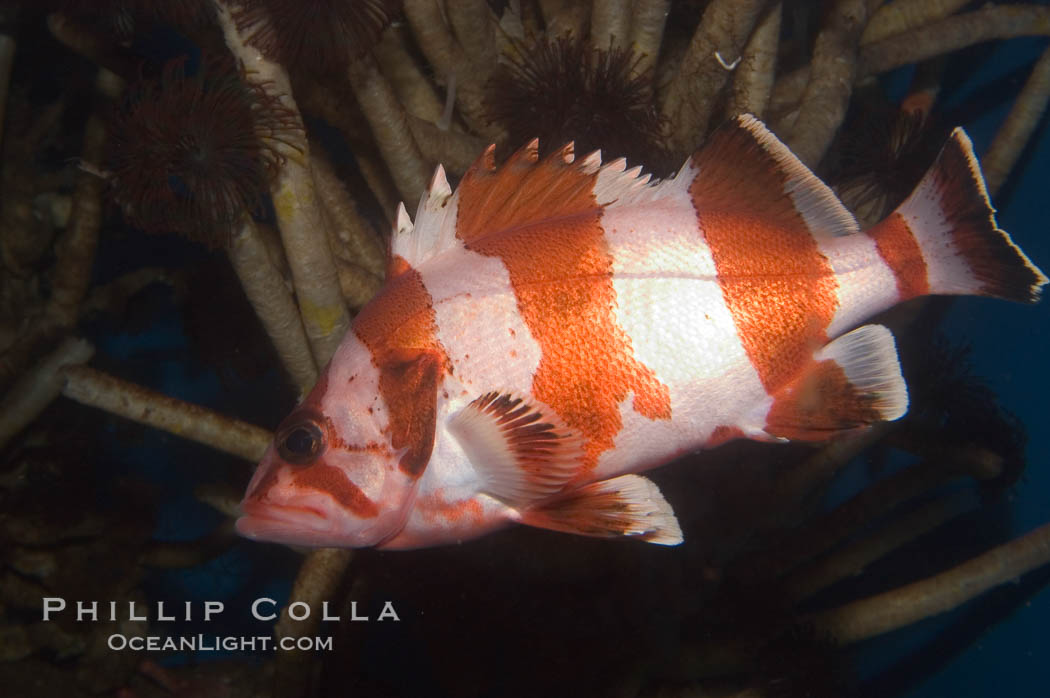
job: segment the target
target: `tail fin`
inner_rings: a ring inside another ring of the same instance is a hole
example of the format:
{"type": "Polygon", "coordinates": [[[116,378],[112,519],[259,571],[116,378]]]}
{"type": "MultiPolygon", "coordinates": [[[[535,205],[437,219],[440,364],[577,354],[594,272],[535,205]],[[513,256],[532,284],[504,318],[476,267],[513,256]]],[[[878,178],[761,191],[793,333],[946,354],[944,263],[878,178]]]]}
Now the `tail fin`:
{"type": "Polygon", "coordinates": [[[961,128],[956,128],[928,172],[907,200],[892,214],[869,231],[881,255],[894,271],[902,299],[927,294],[958,294],[983,295],[1021,302],[1036,302],[1047,278],[1013,242],[1008,234],[998,228],[977,159],[970,140],[961,128]]]}

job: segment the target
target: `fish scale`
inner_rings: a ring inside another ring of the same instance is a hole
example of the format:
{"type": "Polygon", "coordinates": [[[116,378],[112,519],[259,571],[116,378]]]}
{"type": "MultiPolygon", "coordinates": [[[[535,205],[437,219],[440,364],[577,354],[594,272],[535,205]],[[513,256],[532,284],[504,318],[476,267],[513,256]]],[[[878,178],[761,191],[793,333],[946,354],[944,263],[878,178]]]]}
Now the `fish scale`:
{"type": "Polygon", "coordinates": [[[755,118],[744,115],[716,132],[673,179],[656,183],[621,160],[603,165],[597,152],[575,160],[570,145],[541,160],[534,141],[497,168],[491,147],[464,176],[454,194],[439,167],[411,220],[403,206],[398,209],[387,284],[358,316],[316,388],[280,426],[246,493],[237,530],[250,537],[299,545],[410,548],[467,540],[514,522],[577,534],[675,544],[683,540],[676,517],[655,484],[639,474],[685,453],[737,439],[824,441],[903,416],[909,403],[892,334],[880,325],[861,325],[866,318],[915,295],[952,293],[1035,301],[1046,278],[996,225],[970,141],[957,129],[913,195],[885,220],[864,232],[834,194],[755,118]]]}

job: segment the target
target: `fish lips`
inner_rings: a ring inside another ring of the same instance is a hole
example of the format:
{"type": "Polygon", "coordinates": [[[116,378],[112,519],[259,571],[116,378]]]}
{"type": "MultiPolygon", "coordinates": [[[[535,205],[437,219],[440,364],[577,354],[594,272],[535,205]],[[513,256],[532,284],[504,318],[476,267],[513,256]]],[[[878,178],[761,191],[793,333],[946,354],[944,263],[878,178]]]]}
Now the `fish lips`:
{"type": "Polygon", "coordinates": [[[337,530],[330,519],[318,510],[307,507],[278,506],[255,500],[243,502],[241,506],[242,515],[237,519],[235,526],[239,534],[252,540],[273,542],[296,546],[321,547],[357,547],[368,544],[341,530],[337,530]]]}
{"type": "Polygon", "coordinates": [[[241,503],[241,515],[234,526],[239,534],[252,540],[274,542],[293,546],[354,548],[375,546],[400,531],[404,524],[404,517],[394,511],[381,516],[373,525],[364,528],[348,527],[316,508],[305,506],[279,505],[255,498],[249,498],[241,503]]]}

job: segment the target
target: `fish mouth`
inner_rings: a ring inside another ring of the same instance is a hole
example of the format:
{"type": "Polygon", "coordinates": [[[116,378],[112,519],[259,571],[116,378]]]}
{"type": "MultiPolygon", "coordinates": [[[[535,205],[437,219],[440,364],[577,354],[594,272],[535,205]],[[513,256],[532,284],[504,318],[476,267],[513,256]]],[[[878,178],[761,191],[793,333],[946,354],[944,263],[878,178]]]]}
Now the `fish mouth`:
{"type": "Polygon", "coordinates": [[[276,505],[254,499],[242,502],[241,507],[241,515],[236,522],[236,530],[241,535],[254,540],[262,540],[300,545],[309,545],[321,535],[329,533],[330,523],[320,510],[306,506],[298,506],[276,505]]]}

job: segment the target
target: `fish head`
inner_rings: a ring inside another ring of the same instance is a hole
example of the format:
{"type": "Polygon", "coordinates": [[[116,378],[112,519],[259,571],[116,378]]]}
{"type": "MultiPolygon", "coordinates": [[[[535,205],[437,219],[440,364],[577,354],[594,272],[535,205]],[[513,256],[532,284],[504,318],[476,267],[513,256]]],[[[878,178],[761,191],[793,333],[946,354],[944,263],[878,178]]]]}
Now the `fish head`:
{"type": "Polygon", "coordinates": [[[362,366],[350,380],[347,368],[334,361],[311,394],[280,424],[250,483],[241,504],[241,516],[237,522],[237,531],[248,538],[315,547],[365,547],[379,545],[402,530],[415,497],[418,475],[403,467],[405,448],[397,443],[385,403],[369,366],[362,366]]]}

